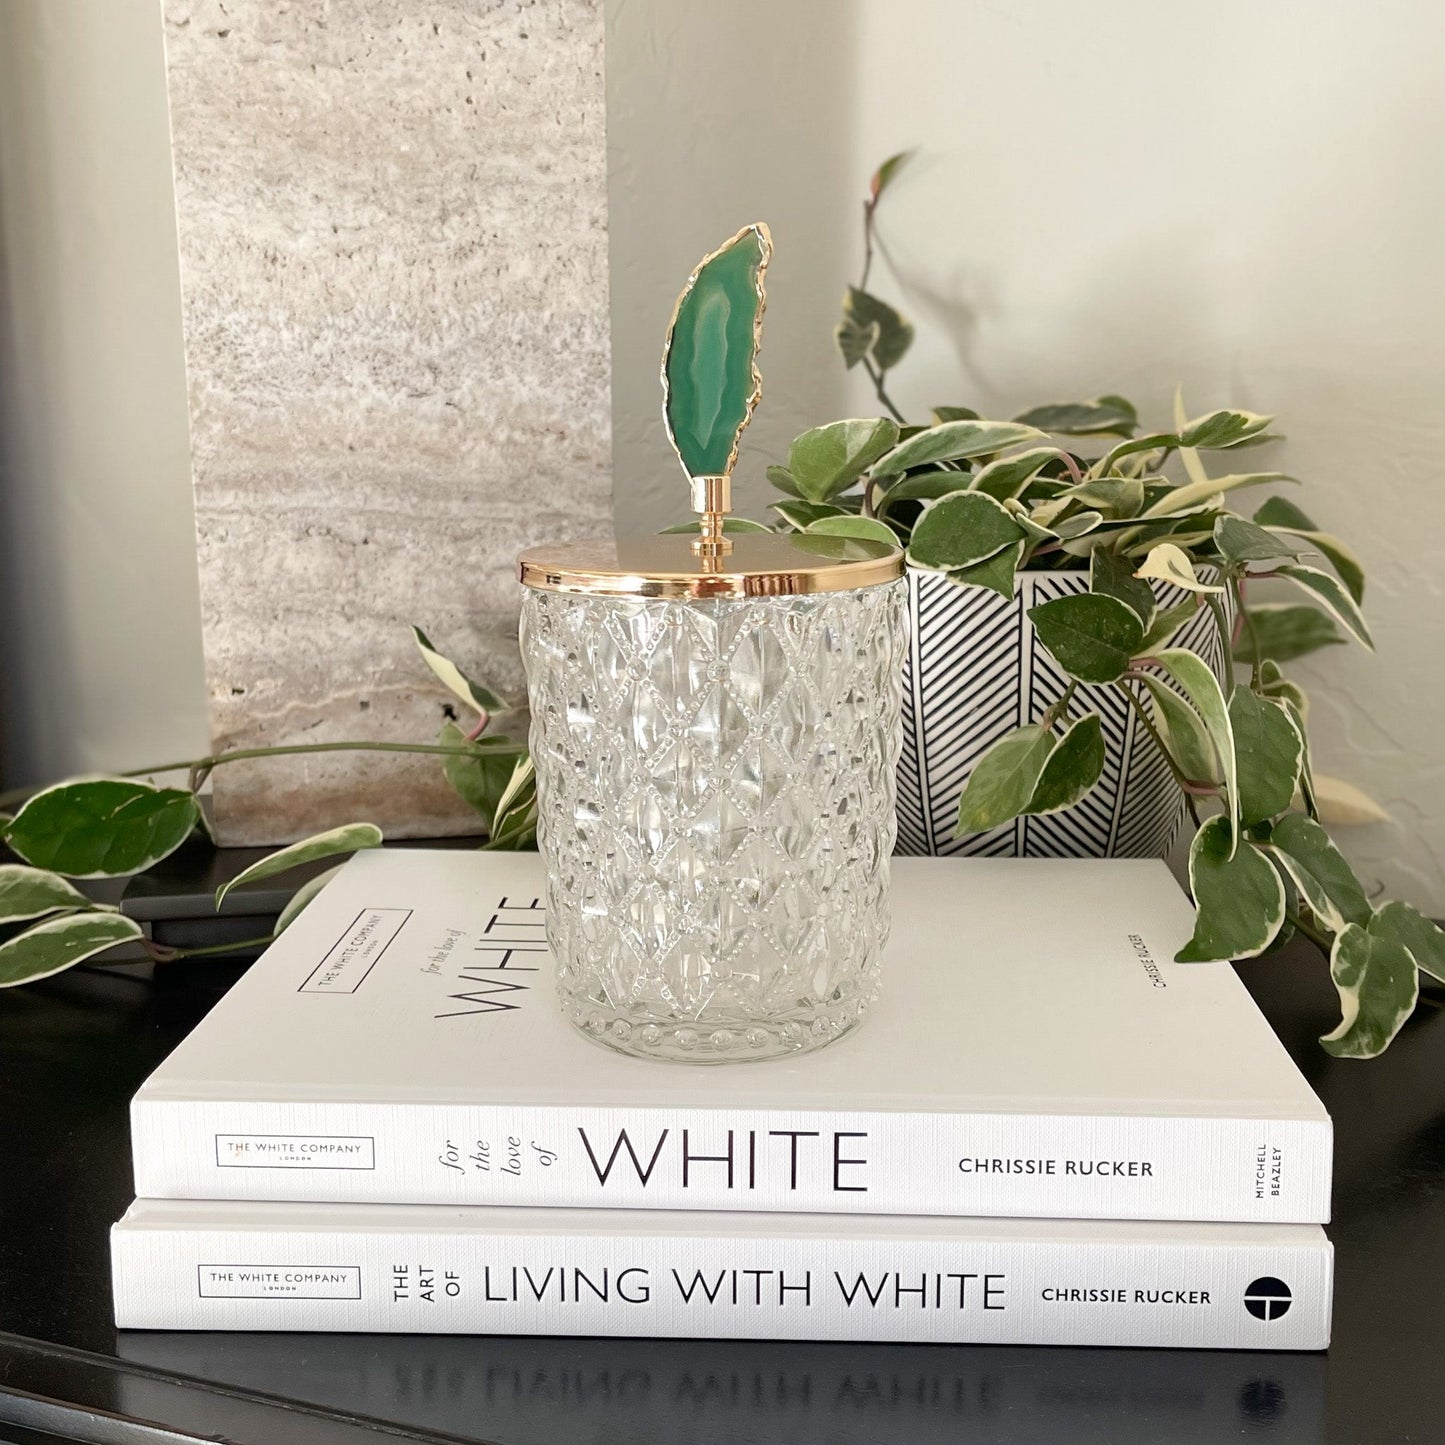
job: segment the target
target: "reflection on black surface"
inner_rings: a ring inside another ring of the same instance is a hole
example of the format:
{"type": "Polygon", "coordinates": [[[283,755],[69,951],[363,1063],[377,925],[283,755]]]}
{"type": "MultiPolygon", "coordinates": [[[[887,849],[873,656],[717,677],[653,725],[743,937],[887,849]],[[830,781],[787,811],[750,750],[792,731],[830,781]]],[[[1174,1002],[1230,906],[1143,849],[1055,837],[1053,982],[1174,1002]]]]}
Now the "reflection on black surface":
{"type": "Polygon", "coordinates": [[[786,1442],[791,1445],[950,1441],[997,1445],[1007,1442],[1213,1442],[1241,1437],[1313,1445],[1323,1440],[1325,1357],[1318,1355],[1166,1351],[578,1339],[264,1335],[121,1332],[119,1356],[151,1367],[460,1435],[522,1445],[551,1445],[560,1438],[596,1442],[786,1442]]]}

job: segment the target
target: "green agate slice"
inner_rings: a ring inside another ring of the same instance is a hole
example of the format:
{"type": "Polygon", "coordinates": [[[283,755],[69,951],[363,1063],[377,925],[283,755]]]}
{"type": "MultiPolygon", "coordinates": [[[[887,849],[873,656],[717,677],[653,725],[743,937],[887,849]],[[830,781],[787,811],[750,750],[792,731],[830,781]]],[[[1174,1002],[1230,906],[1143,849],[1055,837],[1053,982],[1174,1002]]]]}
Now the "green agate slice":
{"type": "Polygon", "coordinates": [[[765,300],[764,275],[772,248],[767,225],[758,222],[744,229],[701,262],[679,298],[666,338],[663,356],[664,419],[670,439],[689,477],[726,476],[734,466],[741,436],[761,395],[761,378],[755,364],[765,300]]]}

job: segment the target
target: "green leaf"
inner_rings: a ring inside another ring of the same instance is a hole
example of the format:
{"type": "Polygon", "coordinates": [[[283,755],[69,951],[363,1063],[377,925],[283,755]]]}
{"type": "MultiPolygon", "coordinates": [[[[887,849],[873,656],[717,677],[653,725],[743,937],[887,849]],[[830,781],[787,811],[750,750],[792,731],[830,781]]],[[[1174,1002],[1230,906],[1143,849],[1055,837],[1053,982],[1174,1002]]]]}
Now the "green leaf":
{"type": "Polygon", "coordinates": [[[878,369],[885,372],[897,365],[908,351],[914,338],[914,327],[896,309],[869,293],[850,286],[846,291],[843,304],[844,323],[863,329],[876,325],[878,334],[870,349],[878,369]]]}
{"type": "Polygon", "coordinates": [[[1052,529],[1055,536],[1065,540],[1077,539],[1096,529],[1104,520],[1099,512],[1091,510],[1082,510],[1054,523],[1052,529]]]}
{"type": "Polygon", "coordinates": [[[957,420],[930,427],[903,441],[881,459],[875,470],[882,474],[891,474],[941,462],[965,459],[991,454],[1028,442],[1047,441],[1043,433],[1016,423],[976,420],[957,420]]]}
{"type": "Polygon", "coordinates": [[[1099,714],[1090,712],[1069,726],[1048,755],[1024,812],[1033,815],[1063,811],[1076,805],[1097,782],[1104,764],[1106,751],[1099,714]]]}
{"type": "Polygon", "coordinates": [[[1256,511],[1253,518],[1255,524],[1266,527],[1282,527],[1290,530],[1305,531],[1315,530],[1315,524],[1296,504],[1281,496],[1269,497],[1256,511]]]}
{"type": "Polygon", "coordinates": [[[962,586],[976,586],[993,590],[1006,600],[1012,600],[1016,583],[1015,574],[1021,560],[1025,544],[1022,540],[1004,548],[993,556],[971,567],[948,572],[949,580],[962,586]]]}
{"type": "Polygon", "coordinates": [[[876,202],[895,178],[898,173],[915,152],[911,149],[892,155],[881,164],[870,180],[869,187],[871,199],[876,202]]]}
{"type": "Polygon", "coordinates": [[[972,478],[969,473],[956,470],[921,471],[901,478],[883,493],[878,505],[880,510],[886,510],[890,505],[902,500],[933,500],[957,492],[970,490],[972,478]]]}
{"type": "Polygon", "coordinates": [[[845,363],[845,369],[851,370],[874,350],[881,335],[881,327],[877,321],[863,323],[856,316],[845,314],[834,328],[835,343],[845,363]]]}
{"type": "Polygon", "coordinates": [[[773,486],[792,497],[801,497],[801,493],[786,466],[770,465],[765,470],[766,477],[773,486]]]}
{"type": "Polygon", "coordinates": [[[1246,626],[1234,650],[1235,659],[1244,662],[1255,662],[1258,658],[1285,662],[1304,656],[1326,646],[1346,643],[1347,639],[1338,632],[1330,618],[1315,608],[1300,604],[1267,603],[1249,605],[1247,611],[1254,628],[1246,626]]]}
{"type": "Polygon", "coordinates": [[[535,768],[531,756],[524,756],[516,760],[512,774],[497,804],[494,826],[492,832],[494,838],[506,835],[516,830],[518,815],[531,812],[534,820],[537,793],[535,768]]]}
{"type": "Polygon", "coordinates": [[[958,821],[955,836],[984,831],[1012,820],[1027,807],[1055,741],[1052,733],[1038,725],[1027,725],[1004,737],[980,757],[969,776],[960,800],[958,821]]]}
{"type": "Polygon", "coordinates": [[[794,440],[789,450],[788,469],[801,495],[814,502],[825,502],[857,480],[875,462],[898,442],[898,425],[886,418],[843,420],[805,432],[794,440]]]}
{"type": "Polygon", "coordinates": [[[1120,677],[1137,653],[1144,631],[1137,613],[1115,597],[1089,593],[1062,597],[1039,605],[1028,612],[1039,640],[1068,675],[1083,682],[1108,683],[1120,677]]]}
{"type": "Polygon", "coordinates": [[[1135,577],[1133,563],[1108,547],[1101,546],[1094,549],[1090,558],[1090,592],[1115,597],[1134,611],[1147,632],[1156,614],[1157,602],[1154,592],[1147,582],[1135,577]]]}
{"type": "Polygon", "coordinates": [[[689,477],[729,474],[736,457],[741,437],[760,396],[761,380],[755,364],[764,302],[765,275],[772,249],[768,227],[759,223],[744,228],[699,263],[680,296],[665,338],[662,368],[664,417],[669,439],[689,477]]]}
{"type": "Polygon", "coordinates": [[[1341,1000],[1342,1018],[1336,1029],[1319,1040],[1327,1051],[1336,1057],[1373,1058],[1384,1051],[1415,1007],[1418,996],[1418,974],[1415,960],[1404,945],[1351,923],[1336,935],[1331,953],[1330,972],[1341,1000]]]}
{"type": "Polygon", "coordinates": [[[51,976],[119,944],[143,938],[143,929],[134,920],[116,913],[70,913],[40,922],[0,944],[0,988],[15,986],[51,976]]]}
{"type": "Polygon", "coordinates": [[[1200,605],[1196,597],[1191,596],[1182,602],[1158,612],[1153,622],[1149,627],[1141,644],[1140,655],[1151,655],[1182,626],[1196,614],[1200,605]]]}
{"type": "Polygon", "coordinates": [[[1204,476],[1179,486],[1146,508],[1141,517],[1146,519],[1163,516],[1183,515],[1189,509],[1208,502],[1211,498],[1236,489],[1279,482],[1292,482],[1297,479],[1276,471],[1263,473],[1231,474],[1215,478],[1204,476]]]}
{"type": "Polygon", "coordinates": [[[461,798],[481,816],[488,830],[492,828],[498,803],[512,774],[516,759],[513,741],[505,736],[489,736],[470,741],[454,723],[446,722],[440,730],[437,741],[442,746],[470,749],[470,755],[450,755],[442,759],[443,772],[448,782],[461,798]]]}
{"type": "Polygon", "coordinates": [[[436,676],[451,693],[481,716],[506,711],[507,705],[504,699],[490,689],[466,676],[456,665],[438,651],[421,628],[413,625],[412,630],[416,644],[423,658],[436,676]]]}
{"type": "Polygon", "coordinates": [[[87,910],[95,906],[86,896],[57,874],[19,864],[0,864],[0,923],[11,923],[36,918],[55,911],[78,909],[87,910]]]}
{"type": "Polygon", "coordinates": [[[1161,678],[1146,674],[1143,679],[1154,703],[1156,724],[1176,764],[1191,782],[1211,784],[1220,782],[1220,771],[1215,748],[1203,721],[1193,707],[1161,678]]]}
{"type": "Polygon", "coordinates": [[[1274,418],[1242,410],[1221,409],[1187,422],[1179,431],[1182,446],[1194,449],[1224,449],[1263,433],[1274,418]]]}
{"type": "Polygon", "coordinates": [[[1120,398],[1099,398],[1093,401],[1045,404],[1032,408],[1013,419],[1047,432],[1071,435],[1087,435],[1110,434],[1129,436],[1138,423],[1137,412],[1120,398]]]}
{"type": "Polygon", "coordinates": [[[1324,532],[1281,528],[1274,530],[1291,536],[1306,544],[1305,550],[1317,551],[1330,562],[1356,604],[1362,604],[1366,580],[1363,565],[1355,553],[1338,538],[1324,532]]]}
{"type": "Polygon", "coordinates": [[[1286,565],[1277,569],[1278,575],[1287,578],[1321,601],[1328,612],[1358,640],[1373,651],[1374,645],[1359,605],[1338,579],[1318,569],[1301,565],[1286,565]]]}
{"type": "Polygon", "coordinates": [[[1266,561],[1299,556],[1299,549],[1285,537],[1229,513],[1224,513],[1216,519],[1213,532],[1214,544],[1223,558],[1234,562],[1266,561]]]}
{"type": "Polygon", "coordinates": [[[802,531],[822,517],[851,515],[845,508],[830,503],[819,503],[802,500],[789,500],[769,503],[769,509],[775,512],[796,530],[802,531]]]}
{"type": "Polygon", "coordinates": [[[1119,461],[1128,456],[1150,451],[1176,448],[1179,444],[1178,436],[1171,433],[1156,433],[1123,441],[1115,446],[1089,469],[1092,476],[1107,476],[1119,461]]]}
{"type": "Polygon", "coordinates": [[[1369,922],[1373,911],[1353,871],[1321,825],[1302,814],[1292,812],[1273,826],[1269,842],[1286,853],[1313,876],[1330,900],[1336,913],[1346,922],[1363,926],[1369,922]]]}
{"type": "Polygon", "coordinates": [[[979,420],[980,413],[971,408],[960,406],[940,406],[932,409],[930,414],[933,424],[959,420],[979,420]]]}
{"type": "MultiPolygon", "coordinates": [[[[723,533],[729,535],[752,533],[770,534],[772,529],[751,519],[730,515],[723,518],[723,533]]],[[[699,518],[664,527],[659,535],[696,534],[700,532],[701,524],[699,518]]]]}
{"type": "Polygon", "coordinates": [[[1136,516],[1145,504],[1145,484],[1142,479],[1112,476],[1087,480],[1066,489],[1060,494],[1099,509],[1112,520],[1128,520],[1136,516]]]}
{"type": "Polygon", "coordinates": [[[1333,901],[1318,879],[1293,856],[1272,843],[1259,845],[1296,889],[1301,899],[1318,921],[1333,934],[1346,927],[1346,921],[1340,914],[1333,901]]]}
{"type": "Polygon", "coordinates": [[[1221,767],[1230,810],[1226,821],[1231,830],[1232,846],[1238,842],[1238,786],[1235,744],[1228,708],[1218,681],[1211,669],[1194,653],[1186,649],[1164,649],[1157,654],[1157,660],[1181,688],[1205,724],[1221,767]]]}
{"type": "Polygon", "coordinates": [[[1235,686],[1229,702],[1229,712],[1236,750],[1240,821],[1246,827],[1272,818],[1290,808],[1299,780],[1304,758],[1304,741],[1284,706],[1258,696],[1246,686],[1235,686]]]}
{"type": "Polygon", "coordinates": [[[199,812],[195,797],[185,789],[161,789],[135,780],[101,778],[60,783],[31,796],[16,814],[4,840],[27,863],[71,877],[90,878],[127,874],[147,869],[180,847],[196,826],[199,812]]]}
{"type": "Polygon", "coordinates": [[[1140,579],[1154,578],[1191,592],[1207,594],[1220,594],[1225,590],[1222,586],[1206,584],[1197,577],[1189,557],[1180,547],[1170,542],[1160,542],[1151,549],[1134,575],[1140,579]]]}
{"type": "Polygon", "coordinates": [[[1279,875],[1264,855],[1248,840],[1233,850],[1230,821],[1221,815],[1207,819],[1194,838],[1189,855],[1190,885],[1197,911],[1192,939],[1174,956],[1177,962],[1223,961],[1257,956],[1267,948],[1284,922],[1286,901],[1279,875]]]}
{"type": "Polygon", "coordinates": [[[923,569],[952,571],[972,566],[1022,539],[1024,531],[999,502],[981,493],[967,491],[947,495],[931,505],[915,523],[908,551],[908,562],[923,569]]]}
{"type": "Polygon", "coordinates": [[[1017,497],[1044,466],[1059,456],[1058,449],[1053,447],[1034,448],[989,462],[972,476],[971,487],[1001,501],[1017,497]]]}
{"type": "Polygon", "coordinates": [[[1383,905],[1370,920],[1369,932],[1380,939],[1398,944],[1408,949],[1418,967],[1437,981],[1445,982],[1445,932],[1407,902],[1391,901],[1383,905]]]}
{"type": "Polygon", "coordinates": [[[277,850],[254,863],[216,890],[215,905],[218,911],[229,893],[237,887],[272,877],[313,861],[381,846],[383,839],[382,831],[372,823],[353,823],[325,831],[277,850]]]}
{"type": "Polygon", "coordinates": [[[821,518],[810,524],[805,530],[811,534],[846,536],[898,545],[898,537],[888,525],[874,518],[846,515],[847,516],[821,518]]]}
{"type": "Polygon", "coordinates": [[[305,881],[296,891],[279,914],[273,931],[276,936],[282,933],[300,914],[306,907],[341,870],[342,865],[338,865],[322,872],[305,881]]]}

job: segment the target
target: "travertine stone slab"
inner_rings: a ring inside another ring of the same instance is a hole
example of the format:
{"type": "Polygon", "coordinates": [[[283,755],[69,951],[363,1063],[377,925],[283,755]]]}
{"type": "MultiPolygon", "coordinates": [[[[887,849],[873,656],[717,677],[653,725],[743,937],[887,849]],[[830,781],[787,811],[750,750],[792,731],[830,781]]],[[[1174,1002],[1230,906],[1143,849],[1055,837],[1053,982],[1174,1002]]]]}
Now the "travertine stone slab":
{"type": "MultiPolygon", "coordinates": [[[[414,0],[334,0],[326,5],[257,0],[165,0],[205,642],[215,742],[224,749],[352,738],[433,741],[448,702],[414,653],[407,624],[415,621],[472,673],[520,698],[514,555],[526,545],[611,531],[602,12],[600,0],[414,0]]],[[[476,826],[440,778],[437,760],[336,753],[306,760],[231,764],[215,772],[216,810],[224,842],[280,842],[352,817],[374,820],[394,835],[427,835],[476,826]]]]}

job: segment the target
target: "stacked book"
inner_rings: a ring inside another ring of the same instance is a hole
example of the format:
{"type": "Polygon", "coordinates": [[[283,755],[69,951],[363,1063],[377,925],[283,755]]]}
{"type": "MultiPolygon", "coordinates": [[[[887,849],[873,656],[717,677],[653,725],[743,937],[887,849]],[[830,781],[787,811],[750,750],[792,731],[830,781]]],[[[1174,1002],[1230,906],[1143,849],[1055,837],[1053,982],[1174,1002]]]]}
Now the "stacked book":
{"type": "Polygon", "coordinates": [[[385,850],[356,856],[141,1089],[131,1113],[138,1198],[111,1236],[117,1323],[123,1328],[412,1332],[1320,1349],[1328,1342],[1333,1255],[1322,1231],[1330,1197],[1331,1122],[1229,967],[1172,963],[1192,924],[1189,906],[1160,862],[896,859],[883,997],[853,1035],[800,1058],[707,1068],[626,1058],[577,1035],[556,1007],[536,855],[385,850]]]}

